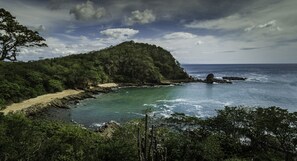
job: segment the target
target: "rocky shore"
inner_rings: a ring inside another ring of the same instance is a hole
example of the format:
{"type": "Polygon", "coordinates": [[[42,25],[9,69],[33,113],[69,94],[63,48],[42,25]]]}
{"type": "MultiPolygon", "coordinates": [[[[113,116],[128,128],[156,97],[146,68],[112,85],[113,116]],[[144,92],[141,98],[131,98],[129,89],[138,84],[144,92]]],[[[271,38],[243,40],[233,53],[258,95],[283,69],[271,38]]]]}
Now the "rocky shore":
{"type": "Polygon", "coordinates": [[[247,79],[248,78],[242,77],[226,76],[222,77],[222,79],[218,78],[217,79],[213,73],[210,73],[210,75],[209,73],[205,79],[202,79],[194,78],[194,82],[199,82],[203,83],[212,84],[216,83],[221,84],[227,83],[228,84],[232,84],[234,80],[237,81],[243,81],[247,79]]]}
{"type": "MultiPolygon", "coordinates": [[[[213,73],[207,75],[206,79],[203,80],[191,77],[185,80],[169,80],[158,83],[119,83],[121,84],[110,83],[100,84],[95,87],[89,87],[80,91],[70,93],[60,97],[54,96],[50,100],[44,101],[38,101],[38,97],[33,99],[36,101],[27,100],[28,104],[27,107],[23,106],[23,108],[21,103],[17,103],[19,107],[15,108],[11,110],[9,106],[5,109],[1,111],[5,114],[9,112],[17,112],[19,111],[24,113],[29,116],[37,117],[40,115],[44,115],[45,111],[50,108],[59,109],[69,109],[71,105],[77,104],[81,100],[89,98],[96,98],[93,96],[102,93],[108,93],[118,88],[129,87],[147,87],[167,85],[179,85],[182,83],[187,83],[198,82],[210,84],[217,83],[225,83],[232,84],[232,80],[246,80],[246,78],[240,77],[222,77],[222,79],[215,78],[213,73]]],[[[50,95],[56,95],[54,94],[47,94],[50,95]]],[[[74,91],[76,90],[71,90],[74,91]]],[[[44,96],[39,96],[42,97],[44,96]]]]}
{"type": "MultiPolygon", "coordinates": [[[[96,98],[93,96],[102,93],[108,93],[113,91],[119,88],[130,87],[149,87],[161,85],[176,85],[181,82],[184,82],[181,80],[177,82],[163,82],[158,84],[148,83],[144,84],[138,83],[140,84],[134,83],[119,83],[121,84],[110,83],[100,84],[94,87],[92,86],[82,90],[66,90],[61,92],[43,95],[38,97],[34,98],[18,103],[13,104],[9,106],[5,109],[1,111],[5,114],[12,112],[22,112],[29,116],[37,117],[46,115],[48,109],[69,109],[73,105],[79,103],[79,101],[89,98],[96,98]]],[[[71,120],[66,120],[69,121],[71,120]]]]}
{"type": "Polygon", "coordinates": [[[97,86],[99,87],[95,87],[82,90],[65,90],[61,92],[42,95],[19,103],[15,103],[6,107],[4,110],[0,111],[1,112],[5,114],[7,114],[10,112],[22,112],[29,116],[41,112],[45,109],[50,107],[54,108],[67,109],[69,108],[69,105],[78,103],[81,100],[88,98],[94,98],[95,93],[96,94],[103,93],[107,93],[113,90],[114,86],[109,87],[103,87],[97,86]]]}

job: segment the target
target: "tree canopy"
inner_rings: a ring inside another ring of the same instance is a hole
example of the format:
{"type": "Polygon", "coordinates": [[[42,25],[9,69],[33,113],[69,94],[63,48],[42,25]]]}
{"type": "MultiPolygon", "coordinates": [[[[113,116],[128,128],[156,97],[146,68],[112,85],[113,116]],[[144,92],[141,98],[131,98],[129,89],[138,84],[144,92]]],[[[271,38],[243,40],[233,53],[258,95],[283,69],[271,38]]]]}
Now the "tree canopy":
{"type": "Polygon", "coordinates": [[[260,108],[227,107],[218,111],[218,115],[211,118],[200,119],[200,118],[187,116],[183,114],[173,114],[171,117],[157,120],[148,118],[148,124],[153,126],[153,128],[146,128],[144,119],[131,121],[118,128],[114,128],[114,133],[109,137],[105,137],[88,129],[84,129],[76,125],[71,125],[63,123],[43,120],[38,118],[30,119],[18,114],[10,114],[6,116],[0,115],[0,160],[29,160],[33,161],[42,160],[86,160],[90,161],[94,160],[111,161],[137,161],[139,157],[139,140],[143,140],[146,136],[148,145],[141,144],[143,153],[146,149],[148,156],[152,155],[159,158],[153,160],[164,161],[249,161],[293,161],[297,159],[297,112],[292,113],[278,107],[260,108]]]}
{"type": "Polygon", "coordinates": [[[9,12],[2,8],[0,8],[0,61],[6,60],[15,61],[17,60],[17,54],[19,51],[20,47],[30,47],[39,46],[37,47],[48,46],[44,43],[45,39],[41,37],[37,31],[33,31],[22,25],[17,22],[14,16],[12,16],[9,12]]]}
{"type": "Polygon", "coordinates": [[[156,46],[142,43],[125,42],[118,45],[101,50],[84,54],[71,55],[66,57],[29,62],[17,62],[13,63],[9,62],[0,62],[0,108],[8,104],[48,93],[60,91],[64,89],[86,88],[87,86],[94,85],[101,83],[111,82],[120,83],[149,84],[157,84],[164,80],[170,80],[189,79],[188,75],[168,51],[156,46]]]}

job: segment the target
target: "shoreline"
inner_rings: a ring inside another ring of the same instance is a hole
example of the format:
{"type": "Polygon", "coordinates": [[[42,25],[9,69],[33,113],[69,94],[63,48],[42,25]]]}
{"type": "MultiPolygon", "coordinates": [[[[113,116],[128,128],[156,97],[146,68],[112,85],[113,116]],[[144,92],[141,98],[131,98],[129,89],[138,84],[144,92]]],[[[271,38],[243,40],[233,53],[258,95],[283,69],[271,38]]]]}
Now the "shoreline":
{"type": "Polygon", "coordinates": [[[101,93],[108,93],[116,89],[130,87],[152,87],[157,86],[176,85],[182,83],[189,83],[195,81],[179,81],[175,82],[171,81],[165,81],[167,82],[162,82],[158,84],[150,83],[145,84],[129,83],[109,83],[99,84],[96,86],[91,86],[83,90],[67,89],[60,92],[44,94],[36,97],[28,99],[18,103],[14,103],[7,106],[4,110],[0,110],[0,114],[2,113],[6,115],[11,112],[14,113],[21,112],[28,116],[36,116],[41,113],[47,109],[51,108],[66,109],[70,109],[69,105],[78,103],[81,99],[82,100],[89,98],[94,98],[94,95],[101,93]]]}
{"type": "Polygon", "coordinates": [[[119,87],[118,84],[112,83],[106,83],[104,84],[100,84],[99,83],[97,87],[91,87],[88,89],[81,90],[69,89],[64,90],[60,92],[44,94],[45,95],[36,96],[38,97],[28,99],[18,103],[14,103],[10,105],[8,105],[5,109],[1,110],[0,109],[0,113],[2,113],[6,115],[11,112],[13,113],[20,112],[24,113],[27,115],[33,115],[36,113],[40,112],[46,108],[53,107],[63,108],[65,109],[69,108],[68,105],[72,103],[76,103],[80,100],[82,100],[88,98],[93,98],[93,95],[96,94],[102,93],[106,93],[110,92],[113,88],[115,88],[119,87]]]}
{"type": "Polygon", "coordinates": [[[28,99],[18,103],[14,103],[8,106],[4,109],[0,110],[0,115],[2,112],[5,116],[10,112],[14,113],[17,112],[22,112],[26,115],[32,116],[43,111],[48,108],[53,107],[64,109],[70,109],[69,105],[78,103],[81,99],[82,100],[89,98],[94,98],[94,95],[101,93],[108,93],[116,89],[130,87],[144,87],[167,86],[172,86],[179,85],[183,83],[206,83],[206,80],[197,79],[190,77],[190,79],[176,80],[165,80],[159,83],[107,83],[99,84],[95,86],[89,86],[88,88],[79,90],[73,89],[67,89],[60,92],[44,94],[36,97],[28,99]]]}
{"type": "Polygon", "coordinates": [[[83,90],[74,90],[68,89],[60,92],[46,94],[38,96],[34,98],[28,99],[18,103],[14,103],[8,106],[4,109],[0,111],[0,112],[4,113],[4,115],[8,114],[10,112],[14,113],[20,111],[24,111],[26,114],[26,110],[33,106],[42,106],[48,104],[55,101],[55,100],[64,98],[70,96],[77,95],[83,92],[83,90]]]}

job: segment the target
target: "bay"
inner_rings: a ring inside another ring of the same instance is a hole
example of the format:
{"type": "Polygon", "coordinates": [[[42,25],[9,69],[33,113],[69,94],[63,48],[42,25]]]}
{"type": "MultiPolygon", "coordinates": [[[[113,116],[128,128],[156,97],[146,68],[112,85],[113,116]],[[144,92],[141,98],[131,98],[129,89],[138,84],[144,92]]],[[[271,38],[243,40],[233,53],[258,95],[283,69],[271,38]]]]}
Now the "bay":
{"type": "Polygon", "coordinates": [[[167,86],[139,88],[123,88],[111,93],[98,95],[95,99],[87,99],[82,101],[77,105],[71,109],[70,114],[71,119],[88,127],[94,127],[99,126],[104,122],[112,120],[119,122],[125,122],[134,118],[138,118],[142,117],[146,110],[153,111],[151,114],[157,117],[166,117],[175,112],[184,113],[191,116],[204,117],[210,117],[216,115],[216,110],[224,108],[224,106],[236,106],[263,107],[276,106],[288,109],[290,111],[297,111],[297,64],[257,64],[207,65],[194,65],[183,65],[184,69],[191,75],[198,78],[205,78],[210,73],[214,73],[216,77],[229,76],[247,77],[247,81],[233,81],[233,84],[217,84],[189,83],[178,86],[167,86]]]}

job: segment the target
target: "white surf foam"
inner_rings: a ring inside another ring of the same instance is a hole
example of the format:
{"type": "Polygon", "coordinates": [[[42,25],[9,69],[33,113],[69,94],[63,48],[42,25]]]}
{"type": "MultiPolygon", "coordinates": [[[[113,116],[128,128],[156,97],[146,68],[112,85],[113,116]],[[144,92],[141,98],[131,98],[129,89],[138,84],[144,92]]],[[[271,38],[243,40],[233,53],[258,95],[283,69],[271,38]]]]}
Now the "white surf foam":
{"type": "Polygon", "coordinates": [[[245,81],[252,82],[260,82],[265,83],[269,82],[269,79],[267,75],[263,75],[254,73],[252,73],[247,76],[247,80],[245,81]]]}

